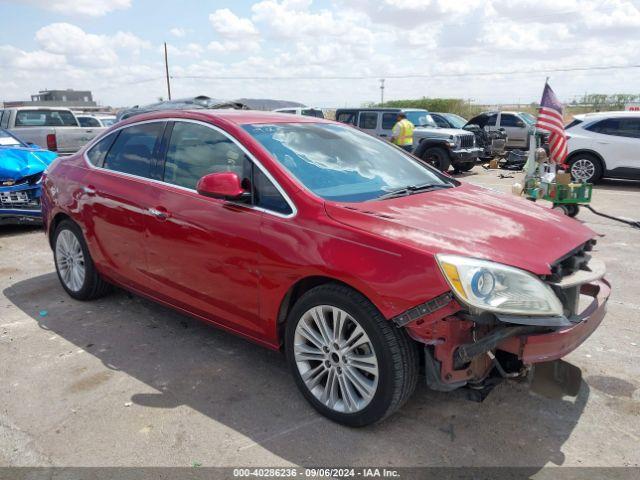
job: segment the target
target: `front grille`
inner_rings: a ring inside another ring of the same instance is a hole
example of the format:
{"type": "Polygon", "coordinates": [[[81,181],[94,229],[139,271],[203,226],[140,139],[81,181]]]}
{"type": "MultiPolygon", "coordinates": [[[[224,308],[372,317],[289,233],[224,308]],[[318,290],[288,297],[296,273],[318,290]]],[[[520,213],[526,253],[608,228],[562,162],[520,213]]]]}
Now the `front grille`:
{"type": "Polygon", "coordinates": [[[592,239],[555,261],[551,266],[551,275],[546,278],[547,281],[554,282],[560,282],[563,278],[572,274],[579,270],[588,270],[588,263],[591,257],[588,253],[591,251],[596,243],[596,240],[592,239]]]}
{"type": "Polygon", "coordinates": [[[27,191],[13,191],[11,192],[0,192],[0,208],[7,209],[20,209],[31,210],[40,208],[40,204],[39,199],[34,197],[27,191]]]}
{"type": "Polygon", "coordinates": [[[559,288],[552,283],[562,282],[562,279],[580,270],[589,270],[588,264],[592,256],[588,254],[596,243],[596,240],[592,239],[560,258],[551,265],[551,274],[544,279],[551,284],[550,285],[563,305],[564,315],[571,320],[578,314],[581,286],[579,285],[568,288],[559,288]]]}
{"type": "Polygon", "coordinates": [[[472,148],[474,145],[474,140],[475,136],[471,134],[472,135],[461,135],[461,148],[472,148]]]}

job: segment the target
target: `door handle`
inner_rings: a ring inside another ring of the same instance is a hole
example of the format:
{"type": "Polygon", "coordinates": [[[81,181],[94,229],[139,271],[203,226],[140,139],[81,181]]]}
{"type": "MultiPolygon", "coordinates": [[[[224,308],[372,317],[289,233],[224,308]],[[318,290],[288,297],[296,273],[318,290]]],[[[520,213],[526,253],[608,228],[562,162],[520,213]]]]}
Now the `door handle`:
{"type": "Polygon", "coordinates": [[[169,214],[166,210],[161,207],[157,208],[150,208],[149,207],[148,212],[157,219],[162,221],[166,220],[169,216],[169,214]]]}
{"type": "Polygon", "coordinates": [[[96,188],[91,185],[87,186],[84,186],[83,188],[83,192],[88,195],[91,196],[96,194],[96,188]]]}

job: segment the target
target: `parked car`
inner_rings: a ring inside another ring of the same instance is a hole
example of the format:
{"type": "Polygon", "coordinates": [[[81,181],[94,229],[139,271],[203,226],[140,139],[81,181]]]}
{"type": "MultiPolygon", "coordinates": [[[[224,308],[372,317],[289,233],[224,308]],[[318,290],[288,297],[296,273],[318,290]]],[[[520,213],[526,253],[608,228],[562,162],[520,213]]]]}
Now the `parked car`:
{"type": "Polygon", "coordinates": [[[576,115],[571,123],[566,127],[569,154],[567,160],[572,176],[576,179],[594,183],[605,177],[629,179],[640,179],[640,113],[632,111],[622,112],[605,112],[576,115]]]}
{"type": "Polygon", "coordinates": [[[41,148],[35,145],[29,145],[7,131],[0,128],[0,225],[11,224],[33,224],[41,222],[41,209],[40,202],[42,173],[51,162],[57,157],[56,153],[41,148]]]}
{"type": "Polygon", "coordinates": [[[76,117],[78,121],[82,127],[109,127],[116,123],[116,116],[114,115],[87,114],[81,113],[75,113],[76,117]]]}
{"type": "Polygon", "coordinates": [[[451,113],[435,112],[428,112],[438,127],[443,128],[463,129],[467,123],[466,119],[456,114],[451,113]]]}
{"type": "Polygon", "coordinates": [[[515,148],[527,150],[529,147],[529,133],[535,129],[535,119],[532,115],[521,112],[509,111],[493,111],[481,113],[468,121],[467,125],[477,125],[481,128],[488,131],[497,131],[503,128],[507,136],[506,148],[515,148]]]}
{"type": "Polygon", "coordinates": [[[162,101],[144,106],[136,106],[119,111],[116,117],[117,121],[123,120],[133,116],[156,111],[169,110],[202,109],[248,109],[248,106],[238,101],[214,99],[203,95],[182,99],[162,101]]]}
{"type": "Polygon", "coordinates": [[[459,129],[440,128],[432,118],[427,110],[419,109],[377,108],[336,109],[336,121],[353,125],[364,131],[385,139],[390,138],[399,112],[403,112],[414,125],[414,154],[445,173],[452,165],[456,171],[468,171],[475,165],[482,150],[475,145],[475,138],[473,134],[459,129]]]}
{"type": "Polygon", "coordinates": [[[27,143],[31,143],[43,146],[62,155],[74,153],[79,149],[105,129],[101,127],[89,128],[81,126],[72,111],[66,108],[48,107],[18,107],[0,110],[0,127],[13,133],[27,143]]]}
{"type": "Polygon", "coordinates": [[[291,114],[314,117],[319,118],[325,118],[322,109],[313,107],[300,107],[296,108],[281,108],[273,110],[275,112],[291,114]]]}
{"type": "Polygon", "coordinates": [[[76,155],[53,162],[44,179],[44,221],[60,283],[72,299],[89,300],[104,295],[112,283],[274,349],[283,349],[296,382],[305,398],[325,416],[347,425],[361,426],[383,419],[398,409],[410,397],[418,378],[422,355],[427,385],[445,392],[471,384],[474,389],[489,389],[491,371],[512,377],[525,375],[531,365],[556,360],[578,347],[598,326],[604,315],[610,288],[604,277],[604,265],[588,254],[598,236],[585,225],[543,207],[453,179],[406,152],[350,126],[321,119],[266,112],[200,110],[159,112],[137,116],[117,125],[76,155]],[[592,298],[586,310],[578,309],[578,293],[592,298]]]}

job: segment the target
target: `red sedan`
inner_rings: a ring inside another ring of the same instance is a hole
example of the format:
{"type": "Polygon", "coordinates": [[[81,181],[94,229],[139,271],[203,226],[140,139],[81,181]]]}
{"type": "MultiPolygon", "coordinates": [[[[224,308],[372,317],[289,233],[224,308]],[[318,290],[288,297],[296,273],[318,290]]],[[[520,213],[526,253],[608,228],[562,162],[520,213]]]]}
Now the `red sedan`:
{"type": "Polygon", "coordinates": [[[61,285],[73,299],[88,300],[104,295],[114,284],[236,333],[272,349],[284,349],[297,384],[308,401],[328,418],[354,427],[375,422],[395,412],[411,395],[422,367],[428,386],[441,392],[461,387],[488,388],[491,377],[525,375],[532,364],[556,360],[574,349],[588,337],[602,320],[610,288],[604,277],[604,266],[590,256],[596,234],[579,222],[534,204],[460,182],[439,172],[404,151],[346,125],[316,118],[247,111],[169,111],[142,115],[115,125],[77,154],[56,160],[44,176],[43,215],[61,285]],[[591,296],[588,307],[579,309],[580,297],[591,296]]]}

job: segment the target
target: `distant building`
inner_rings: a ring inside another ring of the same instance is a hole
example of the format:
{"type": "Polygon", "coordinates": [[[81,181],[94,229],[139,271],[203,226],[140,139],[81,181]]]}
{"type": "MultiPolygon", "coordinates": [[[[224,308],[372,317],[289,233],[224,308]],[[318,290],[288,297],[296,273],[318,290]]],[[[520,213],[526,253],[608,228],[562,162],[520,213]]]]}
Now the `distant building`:
{"type": "Polygon", "coordinates": [[[89,110],[98,108],[97,104],[93,99],[91,91],[84,91],[69,89],[64,90],[45,90],[41,91],[37,94],[31,95],[31,100],[19,101],[8,101],[4,102],[4,107],[37,106],[62,107],[80,109],[85,109],[89,110]]]}

